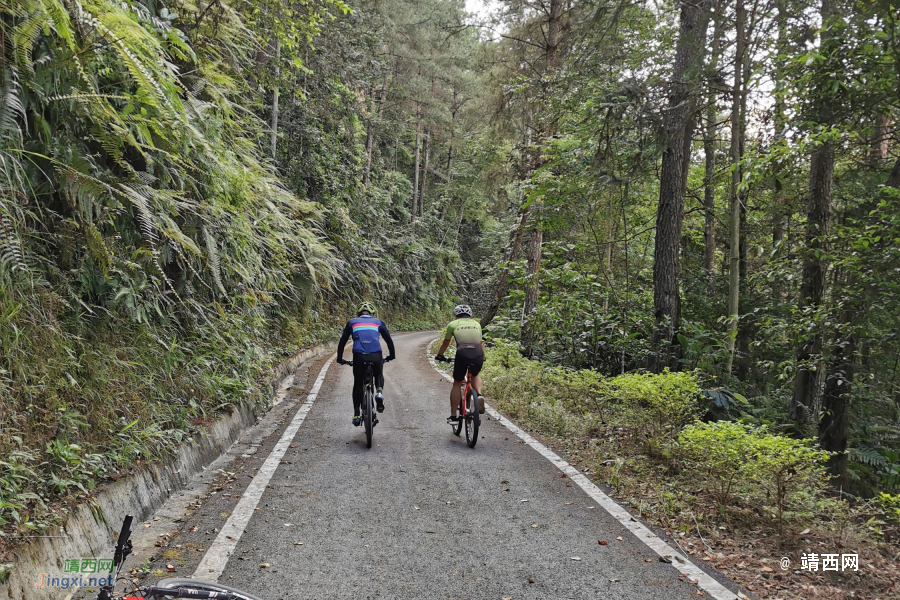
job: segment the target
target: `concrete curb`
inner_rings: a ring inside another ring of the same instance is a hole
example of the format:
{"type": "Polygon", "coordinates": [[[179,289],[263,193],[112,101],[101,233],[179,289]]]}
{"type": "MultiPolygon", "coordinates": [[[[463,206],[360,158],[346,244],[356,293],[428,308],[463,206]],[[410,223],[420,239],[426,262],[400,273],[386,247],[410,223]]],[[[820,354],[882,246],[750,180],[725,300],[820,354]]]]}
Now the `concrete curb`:
{"type": "MultiPolygon", "coordinates": [[[[125,515],[133,514],[138,523],[145,520],[166,501],[171,494],[182,489],[199,473],[226,451],[240,436],[244,429],[255,424],[264,412],[246,402],[237,405],[231,413],[220,418],[202,433],[183,443],[177,453],[168,459],[139,468],[131,475],[106,486],[94,497],[75,508],[62,528],[51,537],[40,538],[12,552],[14,569],[8,581],[0,586],[0,599],[21,600],[43,600],[63,598],[74,589],[64,590],[58,587],[37,589],[43,573],[54,577],[70,574],[63,574],[64,560],[85,557],[108,557],[125,515]]],[[[306,360],[333,350],[336,342],[328,342],[296,353],[275,368],[276,395],[270,407],[279,403],[279,396],[283,397],[287,379],[293,380],[293,372],[306,360]]]]}

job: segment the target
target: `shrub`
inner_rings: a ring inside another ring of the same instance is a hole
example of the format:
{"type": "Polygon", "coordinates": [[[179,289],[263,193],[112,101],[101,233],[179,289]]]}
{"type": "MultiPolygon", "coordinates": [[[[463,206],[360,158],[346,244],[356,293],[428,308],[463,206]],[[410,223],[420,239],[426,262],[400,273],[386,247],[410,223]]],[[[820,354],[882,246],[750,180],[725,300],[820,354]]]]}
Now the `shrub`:
{"type": "Polygon", "coordinates": [[[816,448],[816,440],[812,439],[798,440],[782,436],[765,433],[765,428],[756,430],[752,457],[755,464],[752,473],[755,480],[774,496],[777,505],[779,528],[783,523],[784,510],[788,499],[791,494],[802,490],[811,493],[812,498],[818,496],[825,485],[824,463],[829,458],[829,453],[816,448]]]}
{"type": "Polygon", "coordinates": [[[876,500],[876,503],[879,509],[883,511],[887,520],[895,523],[900,524],[900,494],[894,495],[882,492],[876,500]]]}
{"type": "Polygon", "coordinates": [[[631,405],[632,410],[629,419],[635,428],[646,428],[651,442],[658,442],[666,438],[673,439],[682,427],[696,418],[699,414],[698,403],[700,391],[696,376],[692,373],[672,373],[667,370],[661,374],[625,374],[609,380],[607,393],[614,399],[631,405]]]}
{"type": "Polygon", "coordinates": [[[757,431],[743,424],[724,421],[712,423],[695,423],[685,428],[678,437],[679,448],[688,467],[704,474],[719,503],[724,505],[730,497],[732,488],[749,470],[749,460],[753,454],[758,437],[757,431]]]}

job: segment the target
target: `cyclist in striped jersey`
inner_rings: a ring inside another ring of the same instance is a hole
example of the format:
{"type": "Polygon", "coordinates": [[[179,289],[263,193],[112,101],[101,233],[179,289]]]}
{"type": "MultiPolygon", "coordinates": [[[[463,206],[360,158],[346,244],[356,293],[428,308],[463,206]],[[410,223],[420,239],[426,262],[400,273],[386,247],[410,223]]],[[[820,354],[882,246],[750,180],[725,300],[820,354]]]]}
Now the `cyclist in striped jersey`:
{"type": "Polygon", "coordinates": [[[365,383],[366,363],[372,363],[376,382],[376,406],[379,413],[384,411],[383,385],[384,387],[383,363],[395,359],[395,348],[389,332],[384,322],[373,316],[375,309],[371,302],[363,302],[358,309],[358,315],[347,323],[338,342],[337,359],[338,364],[344,364],[343,353],[344,347],[349,338],[353,338],[352,354],[354,381],[352,396],[354,411],[353,424],[358,427],[362,422],[360,409],[363,397],[365,383]],[[389,350],[389,356],[384,360],[379,337],[384,338],[389,350]]]}

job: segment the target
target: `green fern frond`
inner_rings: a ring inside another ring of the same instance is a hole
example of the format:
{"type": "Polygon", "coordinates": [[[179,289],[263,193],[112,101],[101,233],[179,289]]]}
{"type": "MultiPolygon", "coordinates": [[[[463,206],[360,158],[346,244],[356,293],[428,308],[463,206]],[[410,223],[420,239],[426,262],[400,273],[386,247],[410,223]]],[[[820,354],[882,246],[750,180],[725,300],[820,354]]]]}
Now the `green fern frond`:
{"type": "Polygon", "coordinates": [[[848,449],[848,454],[850,459],[858,463],[877,468],[886,468],[889,464],[887,460],[876,448],[868,447],[856,447],[848,449]]]}

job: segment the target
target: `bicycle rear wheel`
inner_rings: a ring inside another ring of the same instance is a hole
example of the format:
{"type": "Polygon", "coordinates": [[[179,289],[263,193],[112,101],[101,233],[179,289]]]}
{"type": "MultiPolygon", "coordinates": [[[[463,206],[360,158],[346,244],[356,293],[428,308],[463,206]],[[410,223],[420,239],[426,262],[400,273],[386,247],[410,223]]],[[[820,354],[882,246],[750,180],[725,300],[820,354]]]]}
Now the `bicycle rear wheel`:
{"type": "Polygon", "coordinates": [[[241,600],[261,600],[259,597],[231,587],[216,583],[212,583],[199,580],[180,578],[173,578],[159,581],[156,585],[156,587],[171,589],[181,588],[185,589],[203,591],[228,592],[234,594],[241,600]]]}
{"type": "Polygon", "coordinates": [[[461,433],[463,425],[463,420],[462,416],[461,403],[457,403],[456,412],[457,421],[454,422],[450,422],[452,432],[453,431],[454,435],[459,436],[461,433]]]}
{"type": "Polygon", "coordinates": [[[466,411],[467,413],[465,421],[466,435],[467,443],[470,448],[474,448],[476,444],[478,436],[480,421],[480,417],[477,396],[471,388],[466,396],[466,411]]]}
{"type": "Polygon", "coordinates": [[[374,395],[371,386],[367,386],[365,392],[364,398],[363,415],[366,437],[366,447],[371,449],[372,445],[373,429],[374,395]]]}

